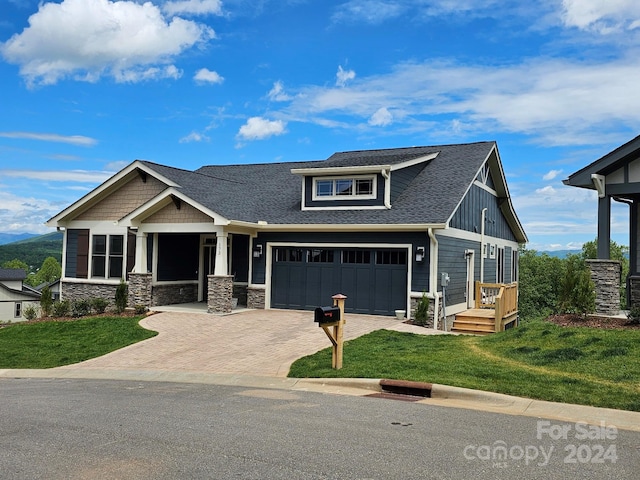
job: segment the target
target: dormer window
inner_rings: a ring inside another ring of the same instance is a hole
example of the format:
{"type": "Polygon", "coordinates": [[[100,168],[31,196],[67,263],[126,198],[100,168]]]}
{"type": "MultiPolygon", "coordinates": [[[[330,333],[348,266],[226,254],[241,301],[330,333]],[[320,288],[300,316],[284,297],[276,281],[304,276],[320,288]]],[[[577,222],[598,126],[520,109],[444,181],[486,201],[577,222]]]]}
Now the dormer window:
{"type": "Polygon", "coordinates": [[[375,174],[365,176],[343,177],[323,177],[314,179],[313,200],[359,199],[371,199],[375,198],[376,186],[375,188],[376,178],[375,174]]]}

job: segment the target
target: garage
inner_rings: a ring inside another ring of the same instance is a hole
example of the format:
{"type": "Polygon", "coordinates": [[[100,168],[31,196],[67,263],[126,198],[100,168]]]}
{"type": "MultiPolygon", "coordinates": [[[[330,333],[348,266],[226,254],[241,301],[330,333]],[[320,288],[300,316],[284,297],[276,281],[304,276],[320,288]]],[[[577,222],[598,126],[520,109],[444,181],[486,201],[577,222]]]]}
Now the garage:
{"type": "Polygon", "coordinates": [[[407,305],[407,264],[408,256],[407,249],[381,248],[326,248],[282,246],[274,248],[272,257],[271,308],[277,308],[310,310],[319,306],[330,304],[332,294],[341,293],[347,295],[346,311],[353,313],[383,315],[393,315],[396,309],[405,310],[407,305]]]}

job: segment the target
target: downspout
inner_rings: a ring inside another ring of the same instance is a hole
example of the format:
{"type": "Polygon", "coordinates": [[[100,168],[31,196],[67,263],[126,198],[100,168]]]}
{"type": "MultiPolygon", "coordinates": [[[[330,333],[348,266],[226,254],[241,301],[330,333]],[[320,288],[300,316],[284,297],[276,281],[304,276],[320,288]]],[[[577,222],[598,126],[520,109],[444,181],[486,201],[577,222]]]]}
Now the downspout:
{"type": "Polygon", "coordinates": [[[486,207],[482,209],[481,218],[481,229],[480,252],[480,283],[483,283],[484,273],[484,260],[485,256],[484,251],[485,245],[485,217],[487,209],[486,207]]]}
{"type": "Polygon", "coordinates": [[[429,285],[429,293],[434,297],[434,329],[438,330],[439,308],[439,298],[437,290],[438,253],[438,241],[434,233],[433,228],[428,228],[427,232],[430,239],[430,262],[429,285]]]}
{"type": "Polygon", "coordinates": [[[387,209],[391,209],[390,196],[390,171],[387,169],[382,169],[381,174],[385,180],[384,204],[384,205],[387,209]]]}

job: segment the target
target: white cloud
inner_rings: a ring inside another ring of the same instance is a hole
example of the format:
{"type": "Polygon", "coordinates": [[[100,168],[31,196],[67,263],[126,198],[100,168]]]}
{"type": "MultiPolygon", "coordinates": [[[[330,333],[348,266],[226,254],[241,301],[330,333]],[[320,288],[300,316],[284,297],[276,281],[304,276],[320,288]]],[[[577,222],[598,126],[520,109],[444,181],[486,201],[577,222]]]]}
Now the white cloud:
{"type": "Polygon", "coordinates": [[[284,92],[284,87],[281,81],[276,81],[271,89],[268,94],[268,98],[272,101],[280,102],[287,101],[292,98],[284,92]]]}
{"type": "Polygon", "coordinates": [[[167,1],[162,7],[163,11],[170,15],[178,15],[182,14],[191,15],[222,15],[222,0],[177,0],[175,1],[167,1]]]}
{"type": "Polygon", "coordinates": [[[340,87],[344,87],[348,81],[355,79],[356,75],[354,70],[344,70],[340,65],[336,74],[336,85],[340,87]]]}
{"type": "Polygon", "coordinates": [[[191,132],[190,134],[186,136],[181,138],[178,143],[189,143],[196,142],[209,141],[210,139],[209,137],[200,133],[196,132],[191,132]]]}
{"type": "Polygon", "coordinates": [[[562,170],[550,170],[550,171],[546,173],[543,177],[543,180],[548,181],[555,179],[556,177],[562,173],[562,170]]]}
{"type": "MultiPolygon", "coordinates": [[[[390,73],[355,78],[347,87],[308,86],[300,89],[281,113],[287,120],[360,129],[369,122],[372,113],[393,104],[393,121],[397,129],[425,131],[425,123],[436,122],[441,128],[448,125],[449,129],[463,125],[466,133],[493,131],[524,134],[548,145],[583,145],[622,141],[620,132],[640,131],[640,97],[637,93],[637,80],[640,76],[640,57],[630,56],[622,59],[586,63],[561,59],[528,60],[510,65],[463,65],[447,60],[431,60],[421,63],[410,62],[398,64],[390,73]],[[331,119],[337,114],[351,117],[351,121],[337,124],[331,119]]],[[[337,77],[349,76],[341,67],[337,77]]]]}
{"type": "Polygon", "coordinates": [[[55,84],[62,79],[69,77],[84,81],[96,81],[103,76],[112,76],[116,81],[125,82],[162,78],[176,78],[180,72],[173,66],[158,68],[190,47],[213,38],[215,34],[210,27],[176,17],[167,21],[158,7],[149,1],[142,4],[130,1],[88,0],[64,0],[60,3],[41,3],[38,12],[29,17],[29,26],[0,46],[0,52],[7,62],[20,65],[20,73],[30,86],[55,84]]]}
{"type": "Polygon", "coordinates": [[[206,68],[202,68],[195,73],[194,80],[201,84],[209,83],[210,84],[220,84],[224,82],[224,78],[214,71],[211,71],[206,68]]]}
{"type": "Polygon", "coordinates": [[[67,136],[57,134],[28,132],[0,132],[0,137],[9,138],[33,140],[51,142],[63,143],[81,146],[92,146],[98,143],[97,140],[89,137],[77,135],[67,136]]]}
{"type": "Polygon", "coordinates": [[[130,162],[124,161],[114,161],[106,164],[104,168],[106,172],[110,172],[115,173],[121,170],[128,165],[129,165],[130,162]]]}
{"type": "Polygon", "coordinates": [[[42,234],[51,232],[51,229],[45,227],[44,222],[60,211],[61,206],[50,201],[32,197],[22,197],[0,190],[0,223],[3,232],[19,232],[40,233],[42,234]]]}
{"type": "Polygon", "coordinates": [[[337,23],[349,23],[362,22],[377,25],[389,19],[395,18],[404,13],[407,9],[407,5],[403,2],[395,0],[351,0],[337,7],[331,19],[337,23]]]}
{"type": "Polygon", "coordinates": [[[98,171],[76,170],[53,171],[35,170],[5,169],[0,171],[0,177],[26,178],[26,179],[50,181],[55,182],[83,182],[97,184],[105,181],[113,175],[113,171],[98,171]]]}
{"type": "Polygon", "coordinates": [[[562,18],[565,25],[571,27],[576,27],[583,30],[591,30],[603,34],[618,32],[638,28],[640,24],[640,3],[636,0],[562,0],[562,18]]]}
{"type": "Polygon", "coordinates": [[[392,123],[393,119],[393,116],[386,107],[381,107],[369,118],[368,123],[373,126],[386,126],[392,123]]]}
{"type": "Polygon", "coordinates": [[[286,131],[286,123],[280,120],[273,121],[260,117],[250,117],[247,121],[239,130],[237,137],[244,140],[262,140],[274,136],[283,135],[286,131]]]}

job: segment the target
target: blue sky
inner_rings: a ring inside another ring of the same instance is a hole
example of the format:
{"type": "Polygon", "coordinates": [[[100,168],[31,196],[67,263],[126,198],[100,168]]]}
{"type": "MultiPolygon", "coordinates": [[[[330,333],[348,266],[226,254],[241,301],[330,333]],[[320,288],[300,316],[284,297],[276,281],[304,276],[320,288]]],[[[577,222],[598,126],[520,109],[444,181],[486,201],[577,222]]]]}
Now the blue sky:
{"type": "MultiPolygon", "coordinates": [[[[460,143],[485,140],[497,140],[515,209],[530,239],[529,247],[539,250],[575,248],[596,236],[597,199],[593,192],[563,186],[562,179],[640,133],[640,3],[636,0],[439,0],[185,0],[119,1],[97,0],[2,0],[0,27],[0,233],[48,232],[42,223],[136,158],[188,169],[208,164],[234,164],[323,159],[337,151],[460,143]]],[[[613,205],[612,239],[627,245],[628,206],[613,205]]]]}

